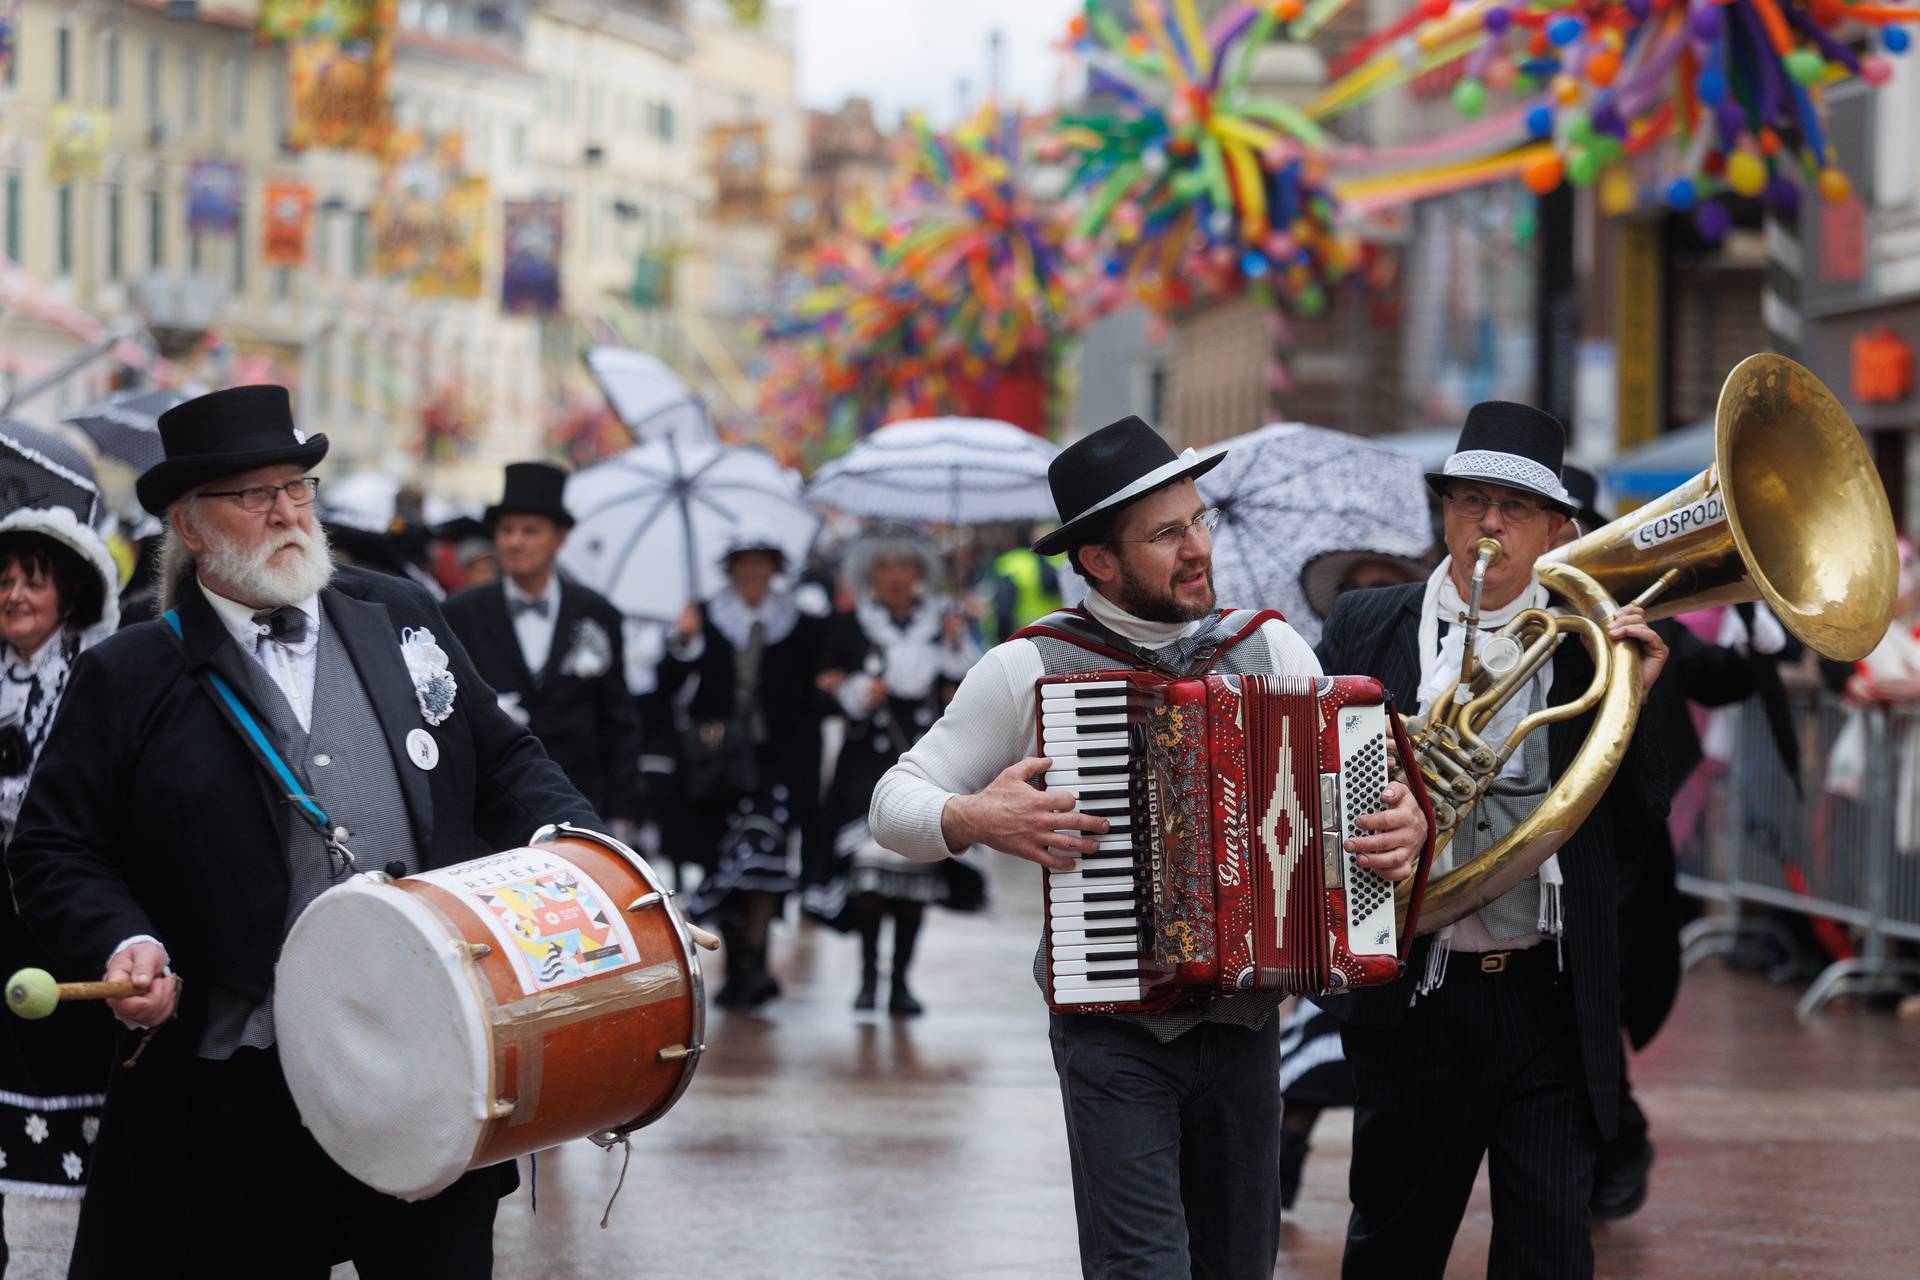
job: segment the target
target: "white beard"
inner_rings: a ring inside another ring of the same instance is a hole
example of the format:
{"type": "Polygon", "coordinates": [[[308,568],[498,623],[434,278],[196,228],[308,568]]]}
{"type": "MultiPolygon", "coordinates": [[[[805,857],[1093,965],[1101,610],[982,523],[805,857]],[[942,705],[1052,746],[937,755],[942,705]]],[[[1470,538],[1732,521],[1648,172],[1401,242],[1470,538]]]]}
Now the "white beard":
{"type": "Polygon", "coordinates": [[[297,604],[320,592],[329,582],[334,570],[324,529],[317,525],[311,535],[294,525],[251,549],[243,548],[204,524],[199,531],[206,545],[197,565],[201,574],[229,586],[235,598],[241,598],[261,609],[297,604]],[[268,563],[274,554],[290,544],[301,552],[292,563],[278,568],[268,563]]]}

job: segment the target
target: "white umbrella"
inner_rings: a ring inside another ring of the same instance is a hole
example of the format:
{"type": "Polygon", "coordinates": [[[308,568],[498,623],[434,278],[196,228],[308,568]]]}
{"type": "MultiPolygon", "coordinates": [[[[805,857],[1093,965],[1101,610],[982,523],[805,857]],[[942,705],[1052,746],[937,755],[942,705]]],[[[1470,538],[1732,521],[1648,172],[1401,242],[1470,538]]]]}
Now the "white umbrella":
{"type": "Polygon", "coordinates": [[[782,548],[792,569],[803,565],[822,520],[806,503],[797,483],[772,456],[758,449],[692,442],[670,437],[634,448],[568,478],[565,503],[577,522],[560,555],[561,568],[610,599],[627,616],[672,621],[688,602],[707,599],[722,586],[721,557],[737,530],[748,530],[782,548]]]}
{"type": "Polygon", "coordinates": [[[1432,541],[1428,499],[1421,464],[1405,454],[1350,434],[1297,423],[1276,423],[1223,443],[1227,459],[1195,482],[1202,500],[1223,512],[1214,540],[1213,564],[1216,589],[1223,606],[1278,609],[1310,643],[1319,637],[1321,621],[1308,602],[1302,572],[1317,557],[1333,551],[1364,550],[1385,558],[1419,559],[1432,541]]]}
{"type": "Polygon", "coordinates": [[[814,502],[849,514],[919,524],[975,525],[1002,521],[1051,520],[1056,514],[1047,480],[1047,468],[1057,451],[1048,441],[1009,423],[987,419],[949,417],[902,421],[883,426],[817,472],[807,494],[814,502]]]}
{"type": "Polygon", "coordinates": [[[671,435],[685,442],[714,441],[715,434],[701,399],[663,361],[643,352],[615,346],[600,346],[589,349],[584,356],[588,368],[618,417],[641,444],[671,435]]]}
{"type": "MultiPolygon", "coordinates": [[[[398,510],[398,498],[403,485],[399,478],[383,471],[365,470],[323,480],[319,495],[320,514],[327,523],[364,532],[384,534],[390,531],[398,510]]],[[[439,524],[461,513],[452,504],[434,495],[426,495],[422,503],[421,522],[430,526],[439,524]]]]}

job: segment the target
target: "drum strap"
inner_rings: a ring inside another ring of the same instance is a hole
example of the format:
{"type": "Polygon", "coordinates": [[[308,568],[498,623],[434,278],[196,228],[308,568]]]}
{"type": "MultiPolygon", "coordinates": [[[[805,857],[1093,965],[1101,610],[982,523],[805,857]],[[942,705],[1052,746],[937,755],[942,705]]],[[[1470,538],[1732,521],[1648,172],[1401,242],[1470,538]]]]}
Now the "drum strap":
{"type": "MultiPolygon", "coordinates": [[[[250,711],[222,676],[209,668],[202,671],[201,683],[229,723],[233,726],[267,775],[270,783],[281,790],[292,807],[321,839],[329,853],[339,856],[349,871],[355,867],[354,856],[344,843],[350,835],[345,828],[334,826],[315,798],[307,793],[250,711]]],[[[184,640],[177,610],[168,610],[162,616],[178,643],[184,640]]]]}

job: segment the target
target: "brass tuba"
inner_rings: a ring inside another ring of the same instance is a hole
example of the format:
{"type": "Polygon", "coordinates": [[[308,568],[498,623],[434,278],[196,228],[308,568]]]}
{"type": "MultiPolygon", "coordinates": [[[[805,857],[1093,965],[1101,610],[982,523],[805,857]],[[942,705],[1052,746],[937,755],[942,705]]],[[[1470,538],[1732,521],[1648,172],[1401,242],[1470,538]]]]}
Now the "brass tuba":
{"type": "MultiPolygon", "coordinates": [[[[1895,532],[1889,504],[1864,441],[1833,394],[1804,367],[1779,355],[1757,354],[1741,362],[1723,384],[1716,407],[1713,464],[1661,498],[1542,557],[1536,573],[1561,611],[1527,609],[1485,640],[1469,627],[1460,681],[1408,727],[1435,810],[1435,848],[1443,848],[1528,733],[1593,710],[1595,719],[1579,754],[1541,803],[1504,838],[1463,867],[1429,878],[1418,915],[1417,932],[1430,933],[1479,909],[1528,877],[1578,829],[1605,791],[1626,754],[1641,705],[1638,646],[1606,639],[1604,624],[1623,599],[1644,605],[1653,620],[1712,605],[1763,600],[1789,632],[1826,657],[1854,661],[1874,649],[1891,621],[1897,586],[1895,532]],[[1526,715],[1504,741],[1489,743],[1479,737],[1498,709],[1526,687],[1566,637],[1579,634],[1594,656],[1595,678],[1576,699],[1526,715]]],[[[1489,538],[1479,543],[1469,614],[1478,617],[1478,580],[1500,550],[1489,538]]],[[[1412,880],[1399,885],[1396,908],[1404,931],[1412,880]]]]}

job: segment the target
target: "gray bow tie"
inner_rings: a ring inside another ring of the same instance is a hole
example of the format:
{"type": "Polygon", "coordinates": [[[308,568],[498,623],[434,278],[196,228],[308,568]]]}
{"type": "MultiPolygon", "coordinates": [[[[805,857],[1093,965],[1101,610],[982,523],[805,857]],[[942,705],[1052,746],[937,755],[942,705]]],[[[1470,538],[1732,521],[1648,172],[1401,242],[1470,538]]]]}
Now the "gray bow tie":
{"type": "Polygon", "coordinates": [[[515,619],[527,613],[531,613],[540,618],[548,617],[549,610],[549,601],[544,597],[537,600],[509,599],[510,616],[515,619]]]}
{"type": "Polygon", "coordinates": [[[289,605],[253,614],[253,622],[262,629],[262,639],[269,639],[290,647],[296,647],[303,643],[309,632],[309,621],[306,615],[296,607],[289,605]]]}
{"type": "Polygon", "coordinates": [[[1226,638],[1220,614],[1215,613],[1190,635],[1178,639],[1156,649],[1156,653],[1172,668],[1184,670],[1202,648],[1217,644],[1226,638]]]}

